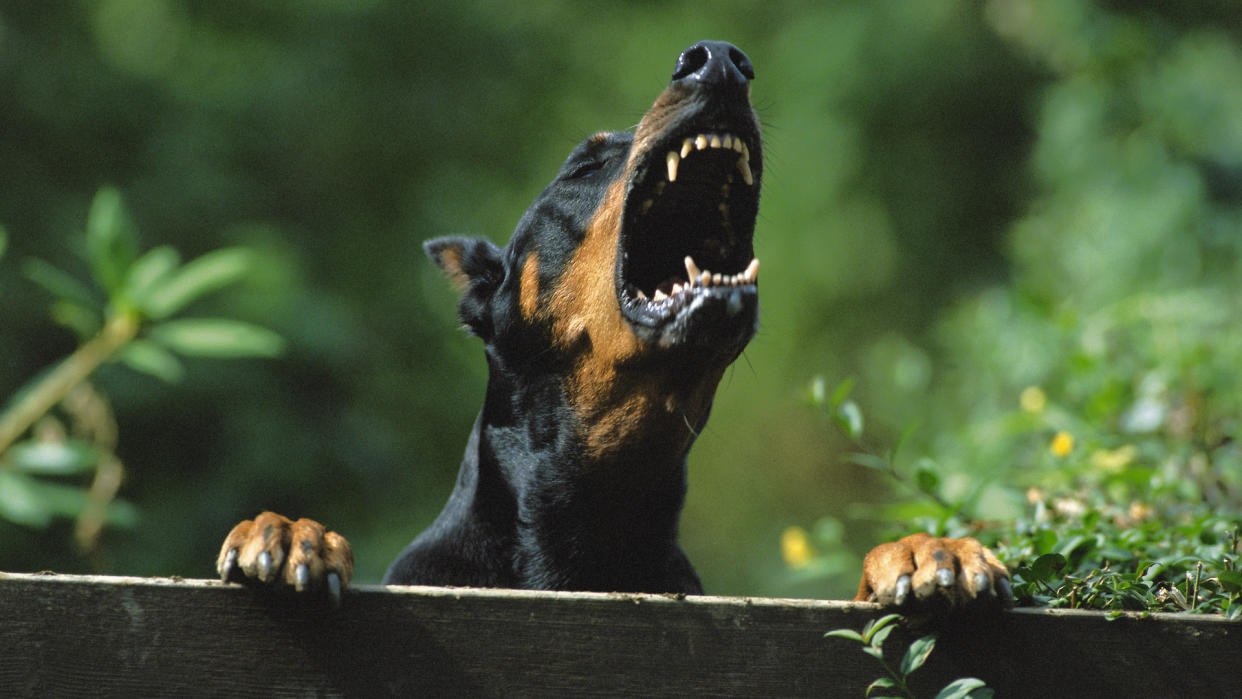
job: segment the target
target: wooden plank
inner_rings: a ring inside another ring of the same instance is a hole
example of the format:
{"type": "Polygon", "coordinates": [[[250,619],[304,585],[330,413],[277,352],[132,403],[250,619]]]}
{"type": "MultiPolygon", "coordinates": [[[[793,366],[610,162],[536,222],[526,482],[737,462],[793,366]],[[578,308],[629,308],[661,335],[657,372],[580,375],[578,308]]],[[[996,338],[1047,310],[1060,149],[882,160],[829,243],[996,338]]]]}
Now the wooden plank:
{"type": "MultiPolygon", "coordinates": [[[[340,609],[332,611],[213,581],[0,573],[0,696],[173,696],[374,695],[573,696],[603,695],[858,696],[881,673],[878,664],[845,639],[823,638],[825,630],[860,627],[880,612],[872,605],[825,601],[540,592],[413,587],[359,586],[348,591],[340,609]]],[[[1242,625],[1215,617],[1171,615],[1109,619],[1099,613],[1017,609],[982,624],[945,629],[929,664],[915,675],[919,696],[930,696],[956,676],[980,676],[1002,696],[1230,696],[1242,689],[1242,625]]],[[[900,630],[886,644],[895,657],[918,633],[900,630]]]]}

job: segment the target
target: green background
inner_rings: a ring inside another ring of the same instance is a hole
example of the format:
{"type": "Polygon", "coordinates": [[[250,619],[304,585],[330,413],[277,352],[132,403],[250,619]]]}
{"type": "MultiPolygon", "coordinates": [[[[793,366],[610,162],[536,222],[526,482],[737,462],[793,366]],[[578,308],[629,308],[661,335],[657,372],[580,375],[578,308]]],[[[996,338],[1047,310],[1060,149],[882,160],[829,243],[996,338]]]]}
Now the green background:
{"type": "MultiPolygon", "coordinates": [[[[1060,204],[1046,193],[1082,174],[1039,159],[1037,145],[1091,159],[1086,121],[1099,95],[1081,82],[1115,87],[1187,37],[1202,37],[1210,53],[1162,63],[1181,92],[1157,93],[1175,132],[1181,110],[1201,107],[1216,115],[1235,85],[1242,8],[1231,2],[842,1],[830,3],[452,2],[174,0],[24,1],[0,1],[0,221],[9,231],[8,251],[0,261],[0,397],[75,347],[73,335],[48,321],[47,297],[19,275],[19,261],[33,255],[81,273],[80,232],[90,199],[101,184],[118,186],[147,247],[170,242],[187,257],[236,243],[258,250],[263,265],[246,284],[198,306],[276,329],[290,344],[281,360],[191,361],[189,376],[174,387],[111,365],[97,377],[117,413],[127,479],[121,494],[140,509],[137,528],[110,530],[90,557],[73,552],[67,522],[41,532],[0,521],[0,568],[208,577],[221,539],[234,522],[266,508],[322,520],[354,542],[360,582],[375,582],[403,545],[434,517],[447,496],[486,380],[481,345],[456,327],[453,290],[421,253],[421,240],[444,234],[485,235],[500,244],[578,140],[599,130],[631,128],[664,86],[680,51],[701,38],[727,39],[747,51],[757,70],[752,96],[763,121],[766,163],[755,249],[762,262],[762,329],[720,386],[711,422],[692,453],[682,541],[712,593],[847,596],[857,583],[853,570],[810,582],[791,576],[781,558],[780,533],[831,514],[844,523],[839,550],[857,557],[884,534],[869,505],[892,499],[885,482],[841,457],[848,448],[803,397],[812,376],[857,377],[855,397],[868,408],[868,433],[884,444],[909,424],[936,425],[965,409],[932,387],[964,368],[946,350],[969,326],[940,322],[983,289],[1010,282],[1023,218],[1060,204]]],[[[1188,156],[1237,210],[1242,139],[1226,105],[1219,138],[1189,121],[1188,156]]],[[[1122,230],[1114,253],[1085,246],[1073,259],[1084,276],[1109,278],[1129,239],[1122,230]]],[[[1158,273],[1159,256],[1134,262],[1136,273],[1158,273]]],[[[1137,185],[1116,195],[1120,202],[1149,200],[1137,185]]]]}

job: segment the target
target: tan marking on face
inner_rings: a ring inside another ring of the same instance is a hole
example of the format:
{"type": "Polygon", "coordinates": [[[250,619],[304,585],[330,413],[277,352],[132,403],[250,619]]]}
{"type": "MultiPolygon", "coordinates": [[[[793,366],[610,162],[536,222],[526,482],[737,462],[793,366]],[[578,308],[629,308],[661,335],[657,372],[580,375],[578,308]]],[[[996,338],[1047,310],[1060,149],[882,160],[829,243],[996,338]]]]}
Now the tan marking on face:
{"type": "Polygon", "coordinates": [[[523,267],[520,283],[519,303],[523,316],[529,319],[534,319],[538,309],[539,282],[538,273],[539,264],[537,254],[531,250],[526,256],[523,267]]]}
{"type": "Polygon", "coordinates": [[[640,442],[651,449],[685,451],[694,438],[693,427],[701,423],[727,362],[706,371],[699,382],[687,387],[684,372],[648,358],[651,348],[640,341],[621,314],[616,289],[616,260],[625,178],[621,177],[611,185],[597,214],[588,227],[583,240],[539,314],[551,327],[555,343],[564,351],[574,355],[572,372],[566,379],[566,392],[583,427],[588,456],[598,462],[623,453],[640,442]]]}

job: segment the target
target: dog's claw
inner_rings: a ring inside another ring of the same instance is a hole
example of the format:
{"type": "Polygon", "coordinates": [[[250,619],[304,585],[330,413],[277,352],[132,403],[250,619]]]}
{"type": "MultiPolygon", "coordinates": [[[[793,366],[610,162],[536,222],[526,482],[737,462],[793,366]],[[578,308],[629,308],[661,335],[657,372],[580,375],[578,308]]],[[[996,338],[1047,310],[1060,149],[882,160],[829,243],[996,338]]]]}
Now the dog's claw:
{"type": "Polygon", "coordinates": [[[273,570],[271,553],[264,551],[258,555],[257,559],[258,579],[264,582],[271,582],[273,570]]]}
{"type": "Polygon", "coordinates": [[[996,583],[996,588],[999,598],[1006,609],[1014,607],[1015,599],[1012,590],[1011,584],[1009,578],[999,578],[996,583]]]}
{"type": "Polygon", "coordinates": [[[953,586],[955,579],[953,571],[947,568],[938,568],[935,575],[938,585],[941,587],[947,588],[953,586]]]}
{"type": "Polygon", "coordinates": [[[295,569],[295,590],[299,592],[305,591],[309,583],[309,568],[307,564],[301,563],[295,569]]]}
{"type": "Polygon", "coordinates": [[[979,572],[974,575],[974,589],[977,594],[981,594],[989,591],[991,587],[989,578],[984,572],[979,572]]]}
{"type": "Polygon", "coordinates": [[[893,605],[898,606],[903,605],[908,597],[911,589],[911,580],[909,575],[902,575],[896,580],[893,605]]]}
{"type": "Polygon", "coordinates": [[[327,575],[326,580],[327,590],[332,602],[334,608],[339,608],[341,601],[342,589],[340,576],[337,573],[333,572],[327,575]]]}
{"type": "Polygon", "coordinates": [[[230,582],[237,570],[238,549],[234,548],[230,548],[225,555],[218,571],[222,582],[230,582]]]}

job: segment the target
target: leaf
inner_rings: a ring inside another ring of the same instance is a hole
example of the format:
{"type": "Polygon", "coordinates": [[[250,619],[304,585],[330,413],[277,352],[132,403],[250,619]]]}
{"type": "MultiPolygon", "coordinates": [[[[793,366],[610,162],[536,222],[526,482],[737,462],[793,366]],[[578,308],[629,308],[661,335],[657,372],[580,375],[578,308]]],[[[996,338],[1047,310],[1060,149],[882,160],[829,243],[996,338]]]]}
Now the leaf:
{"type": "Polygon", "coordinates": [[[119,357],[120,361],[133,370],[149,375],[169,383],[179,382],[183,378],[185,371],[184,366],[178,358],[160,345],[149,340],[140,338],[132,341],[123,349],[119,357]]]}
{"type": "Polygon", "coordinates": [[[51,523],[52,515],[40,500],[34,480],[25,474],[0,470],[0,518],[22,525],[35,528],[45,528],[51,523]]]}
{"type": "Polygon", "coordinates": [[[227,319],[197,318],[172,320],[150,328],[149,334],[152,339],[170,349],[184,355],[216,358],[261,357],[276,357],[284,351],[284,339],[268,329],[240,321],[227,319]]]}
{"type": "Polygon", "coordinates": [[[887,677],[881,677],[872,682],[866,689],[864,696],[869,697],[872,691],[878,689],[889,689],[894,688],[897,686],[895,681],[891,678],[887,677]]]}
{"type": "Polygon", "coordinates": [[[9,451],[17,468],[28,473],[38,475],[73,475],[93,471],[98,462],[98,454],[92,446],[79,440],[67,440],[60,442],[45,442],[30,440],[12,446],[9,451]]]}
{"type": "Polygon", "coordinates": [[[826,400],[826,390],[824,380],[822,376],[816,376],[812,378],[808,391],[808,399],[813,406],[820,407],[824,407],[826,400]]]}
{"type": "Polygon", "coordinates": [[[964,699],[968,697],[991,697],[991,690],[986,688],[986,684],[982,679],[971,677],[956,679],[946,686],[936,695],[935,699],[964,699]],[[987,689],[987,693],[980,693],[975,690],[987,689]]]}
{"type": "Polygon", "coordinates": [[[900,671],[903,676],[907,676],[922,666],[934,649],[937,637],[934,633],[915,640],[907,650],[901,662],[900,671]]]}
{"type": "Polygon", "coordinates": [[[839,637],[860,642],[864,642],[862,636],[858,632],[851,629],[847,629],[843,628],[830,631],[825,633],[825,637],[839,637]]]}
{"type": "Polygon", "coordinates": [[[68,273],[38,258],[26,258],[22,264],[22,272],[28,279],[50,293],[58,299],[87,308],[99,308],[102,304],[94,292],[86,285],[68,273]]]}
{"type": "Polygon", "coordinates": [[[881,457],[874,455],[860,452],[845,455],[844,459],[850,463],[872,469],[883,471],[888,471],[890,467],[889,462],[881,457]]]}
{"type": "Polygon", "coordinates": [[[86,254],[97,281],[109,293],[120,291],[127,271],[137,254],[136,236],[133,227],[126,214],[119,191],[111,187],[104,187],[97,192],[88,211],[86,226],[86,254]]]}
{"type": "Polygon", "coordinates": [[[900,620],[903,616],[895,614],[889,614],[871,621],[866,624],[862,632],[862,640],[866,643],[871,643],[872,636],[881,630],[894,624],[900,620]]]}
{"type": "Polygon", "coordinates": [[[158,284],[154,285],[144,296],[143,310],[150,319],[163,319],[181,310],[190,303],[211,292],[232,284],[249,272],[253,259],[251,251],[245,248],[235,247],[215,250],[189,262],[158,284]]]}
{"type": "Polygon", "coordinates": [[[938,473],[927,466],[926,463],[931,463],[930,460],[921,460],[915,471],[914,477],[916,485],[921,492],[929,494],[936,494],[939,488],[940,480],[938,473]]]}
{"type": "Polygon", "coordinates": [[[862,436],[863,428],[863,416],[861,410],[855,402],[850,400],[846,400],[836,409],[835,418],[837,423],[846,434],[853,439],[857,439],[862,436]]]}
{"type": "Polygon", "coordinates": [[[853,389],[856,380],[852,377],[847,377],[835,388],[831,396],[829,404],[834,410],[842,405],[853,389]]]}
{"type": "Polygon", "coordinates": [[[874,631],[869,640],[870,646],[878,650],[880,649],[887,638],[896,627],[895,625],[887,625],[874,631]]]}
{"type": "Polygon", "coordinates": [[[127,273],[124,288],[125,295],[141,310],[145,310],[145,305],[154,287],[165,279],[180,264],[180,254],[170,246],[160,246],[150,250],[137,259],[130,267],[127,273]]]}
{"type": "Polygon", "coordinates": [[[1052,578],[1055,574],[1066,566],[1067,562],[1065,557],[1058,553],[1050,553],[1038,557],[1028,568],[1032,581],[1046,581],[1052,578]]]}
{"type": "Polygon", "coordinates": [[[6,228],[2,225],[0,225],[0,259],[2,259],[7,248],[8,236],[6,228]]]}

